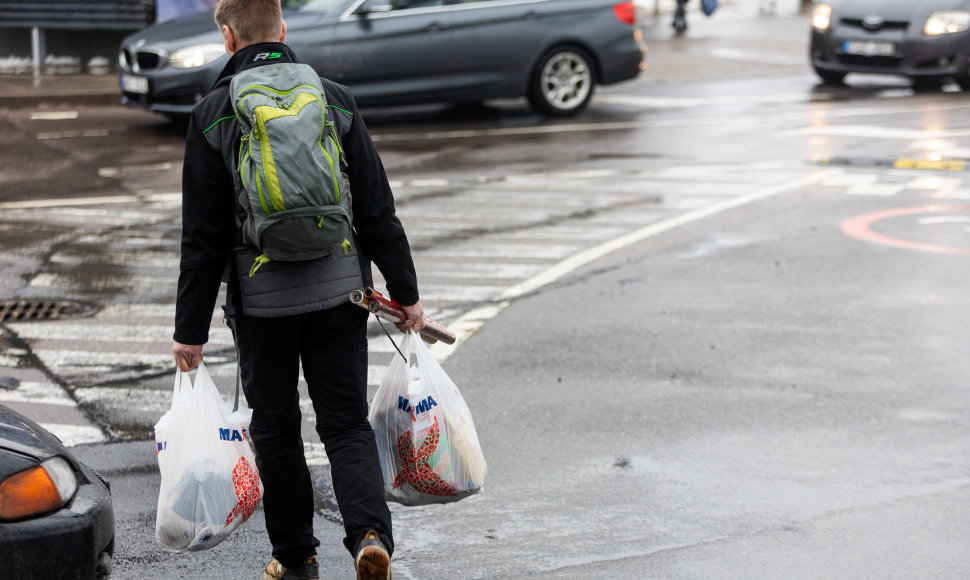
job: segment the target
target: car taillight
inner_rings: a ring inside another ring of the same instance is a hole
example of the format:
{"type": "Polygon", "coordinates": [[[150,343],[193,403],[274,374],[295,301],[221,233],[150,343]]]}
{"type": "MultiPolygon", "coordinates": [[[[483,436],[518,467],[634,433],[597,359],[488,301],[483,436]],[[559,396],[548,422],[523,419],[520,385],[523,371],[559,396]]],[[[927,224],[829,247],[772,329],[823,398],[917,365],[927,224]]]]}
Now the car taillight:
{"type": "Polygon", "coordinates": [[[614,13],[619,20],[625,23],[632,25],[636,23],[636,10],[633,2],[622,2],[614,5],[613,8],[614,13]]]}

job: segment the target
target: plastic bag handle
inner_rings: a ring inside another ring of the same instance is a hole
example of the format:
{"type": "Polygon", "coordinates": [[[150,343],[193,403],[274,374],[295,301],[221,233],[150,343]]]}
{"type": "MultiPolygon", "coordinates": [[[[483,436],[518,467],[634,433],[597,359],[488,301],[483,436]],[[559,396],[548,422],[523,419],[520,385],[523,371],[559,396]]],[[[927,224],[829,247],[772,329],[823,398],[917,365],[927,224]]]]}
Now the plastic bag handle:
{"type": "Polygon", "coordinates": [[[192,382],[187,373],[183,373],[177,366],[173,388],[173,394],[170,407],[171,409],[175,408],[177,402],[185,398],[189,394],[183,391],[183,387],[188,388],[191,393],[192,382]]]}

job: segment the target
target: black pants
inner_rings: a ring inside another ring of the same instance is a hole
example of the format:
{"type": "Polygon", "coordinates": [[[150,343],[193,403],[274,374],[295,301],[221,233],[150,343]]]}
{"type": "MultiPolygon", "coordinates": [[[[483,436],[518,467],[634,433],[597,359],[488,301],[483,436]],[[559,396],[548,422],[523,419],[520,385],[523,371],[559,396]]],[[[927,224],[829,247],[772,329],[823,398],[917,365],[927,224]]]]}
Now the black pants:
{"type": "Polygon", "coordinates": [[[256,451],[256,462],[265,491],[263,501],[267,529],[275,558],[290,568],[314,553],[320,543],[313,535],[314,502],[310,475],[303,452],[298,388],[299,362],[302,366],[316,416],[316,428],[329,457],[335,495],[346,530],[345,546],[352,552],[369,528],[378,531],[389,550],[393,550],[391,516],[384,498],[382,477],[374,434],[367,420],[367,370],[366,311],[350,303],[327,310],[280,318],[259,318],[236,315],[231,320],[240,354],[240,365],[243,389],[253,414],[249,432],[256,451]]]}
{"type": "Polygon", "coordinates": [[[675,13],[674,17],[676,22],[677,19],[684,20],[686,16],[686,11],[685,7],[687,3],[687,0],[677,0],[676,4],[675,13]]]}

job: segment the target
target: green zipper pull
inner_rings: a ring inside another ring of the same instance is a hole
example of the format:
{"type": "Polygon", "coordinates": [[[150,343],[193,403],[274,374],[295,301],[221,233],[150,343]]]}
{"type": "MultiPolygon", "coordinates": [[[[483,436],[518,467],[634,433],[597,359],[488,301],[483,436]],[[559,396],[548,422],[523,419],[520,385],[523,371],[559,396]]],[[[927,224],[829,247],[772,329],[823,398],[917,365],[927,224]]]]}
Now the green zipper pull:
{"type": "Polygon", "coordinates": [[[270,258],[264,254],[260,254],[256,259],[249,273],[250,278],[254,276],[257,270],[264,264],[270,261],[270,258]]]}
{"type": "Polygon", "coordinates": [[[344,254],[347,254],[351,252],[352,248],[350,241],[346,239],[342,242],[341,246],[341,250],[342,248],[344,254]]]}
{"type": "Polygon", "coordinates": [[[316,216],[318,217],[318,221],[317,225],[318,229],[322,229],[323,228],[324,216],[316,216]]]}

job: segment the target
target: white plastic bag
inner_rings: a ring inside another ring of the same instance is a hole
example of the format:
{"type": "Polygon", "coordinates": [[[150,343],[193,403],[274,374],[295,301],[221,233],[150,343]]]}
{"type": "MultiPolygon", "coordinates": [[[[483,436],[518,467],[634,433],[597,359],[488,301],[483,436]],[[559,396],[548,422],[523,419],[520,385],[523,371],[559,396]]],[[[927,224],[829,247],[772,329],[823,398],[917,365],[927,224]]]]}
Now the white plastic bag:
{"type": "Polygon", "coordinates": [[[402,351],[410,357],[412,349],[416,359],[415,364],[407,364],[401,356],[395,355],[370,407],[369,420],[375,432],[383,473],[386,499],[406,505],[421,505],[457,501],[481,490],[487,469],[470,412],[461,394],[419,337],[410,331],[402,343],[402,351]]]}
{"type": "Polygon", "coordinates": [[[162,416],[155,426],[156,447],[161,479],[157,510],[155,541],[160,548],[169,552],[199,551],[211,548],[226,539],[232,531],[248,519],[259,505],[263,492],[248,439],[248,429],[252,411],[242,406],[236,411],[222,399],[204,366],[199,365],[193,386],[187,374],[177,371],[171,409],[162,416]]]}

